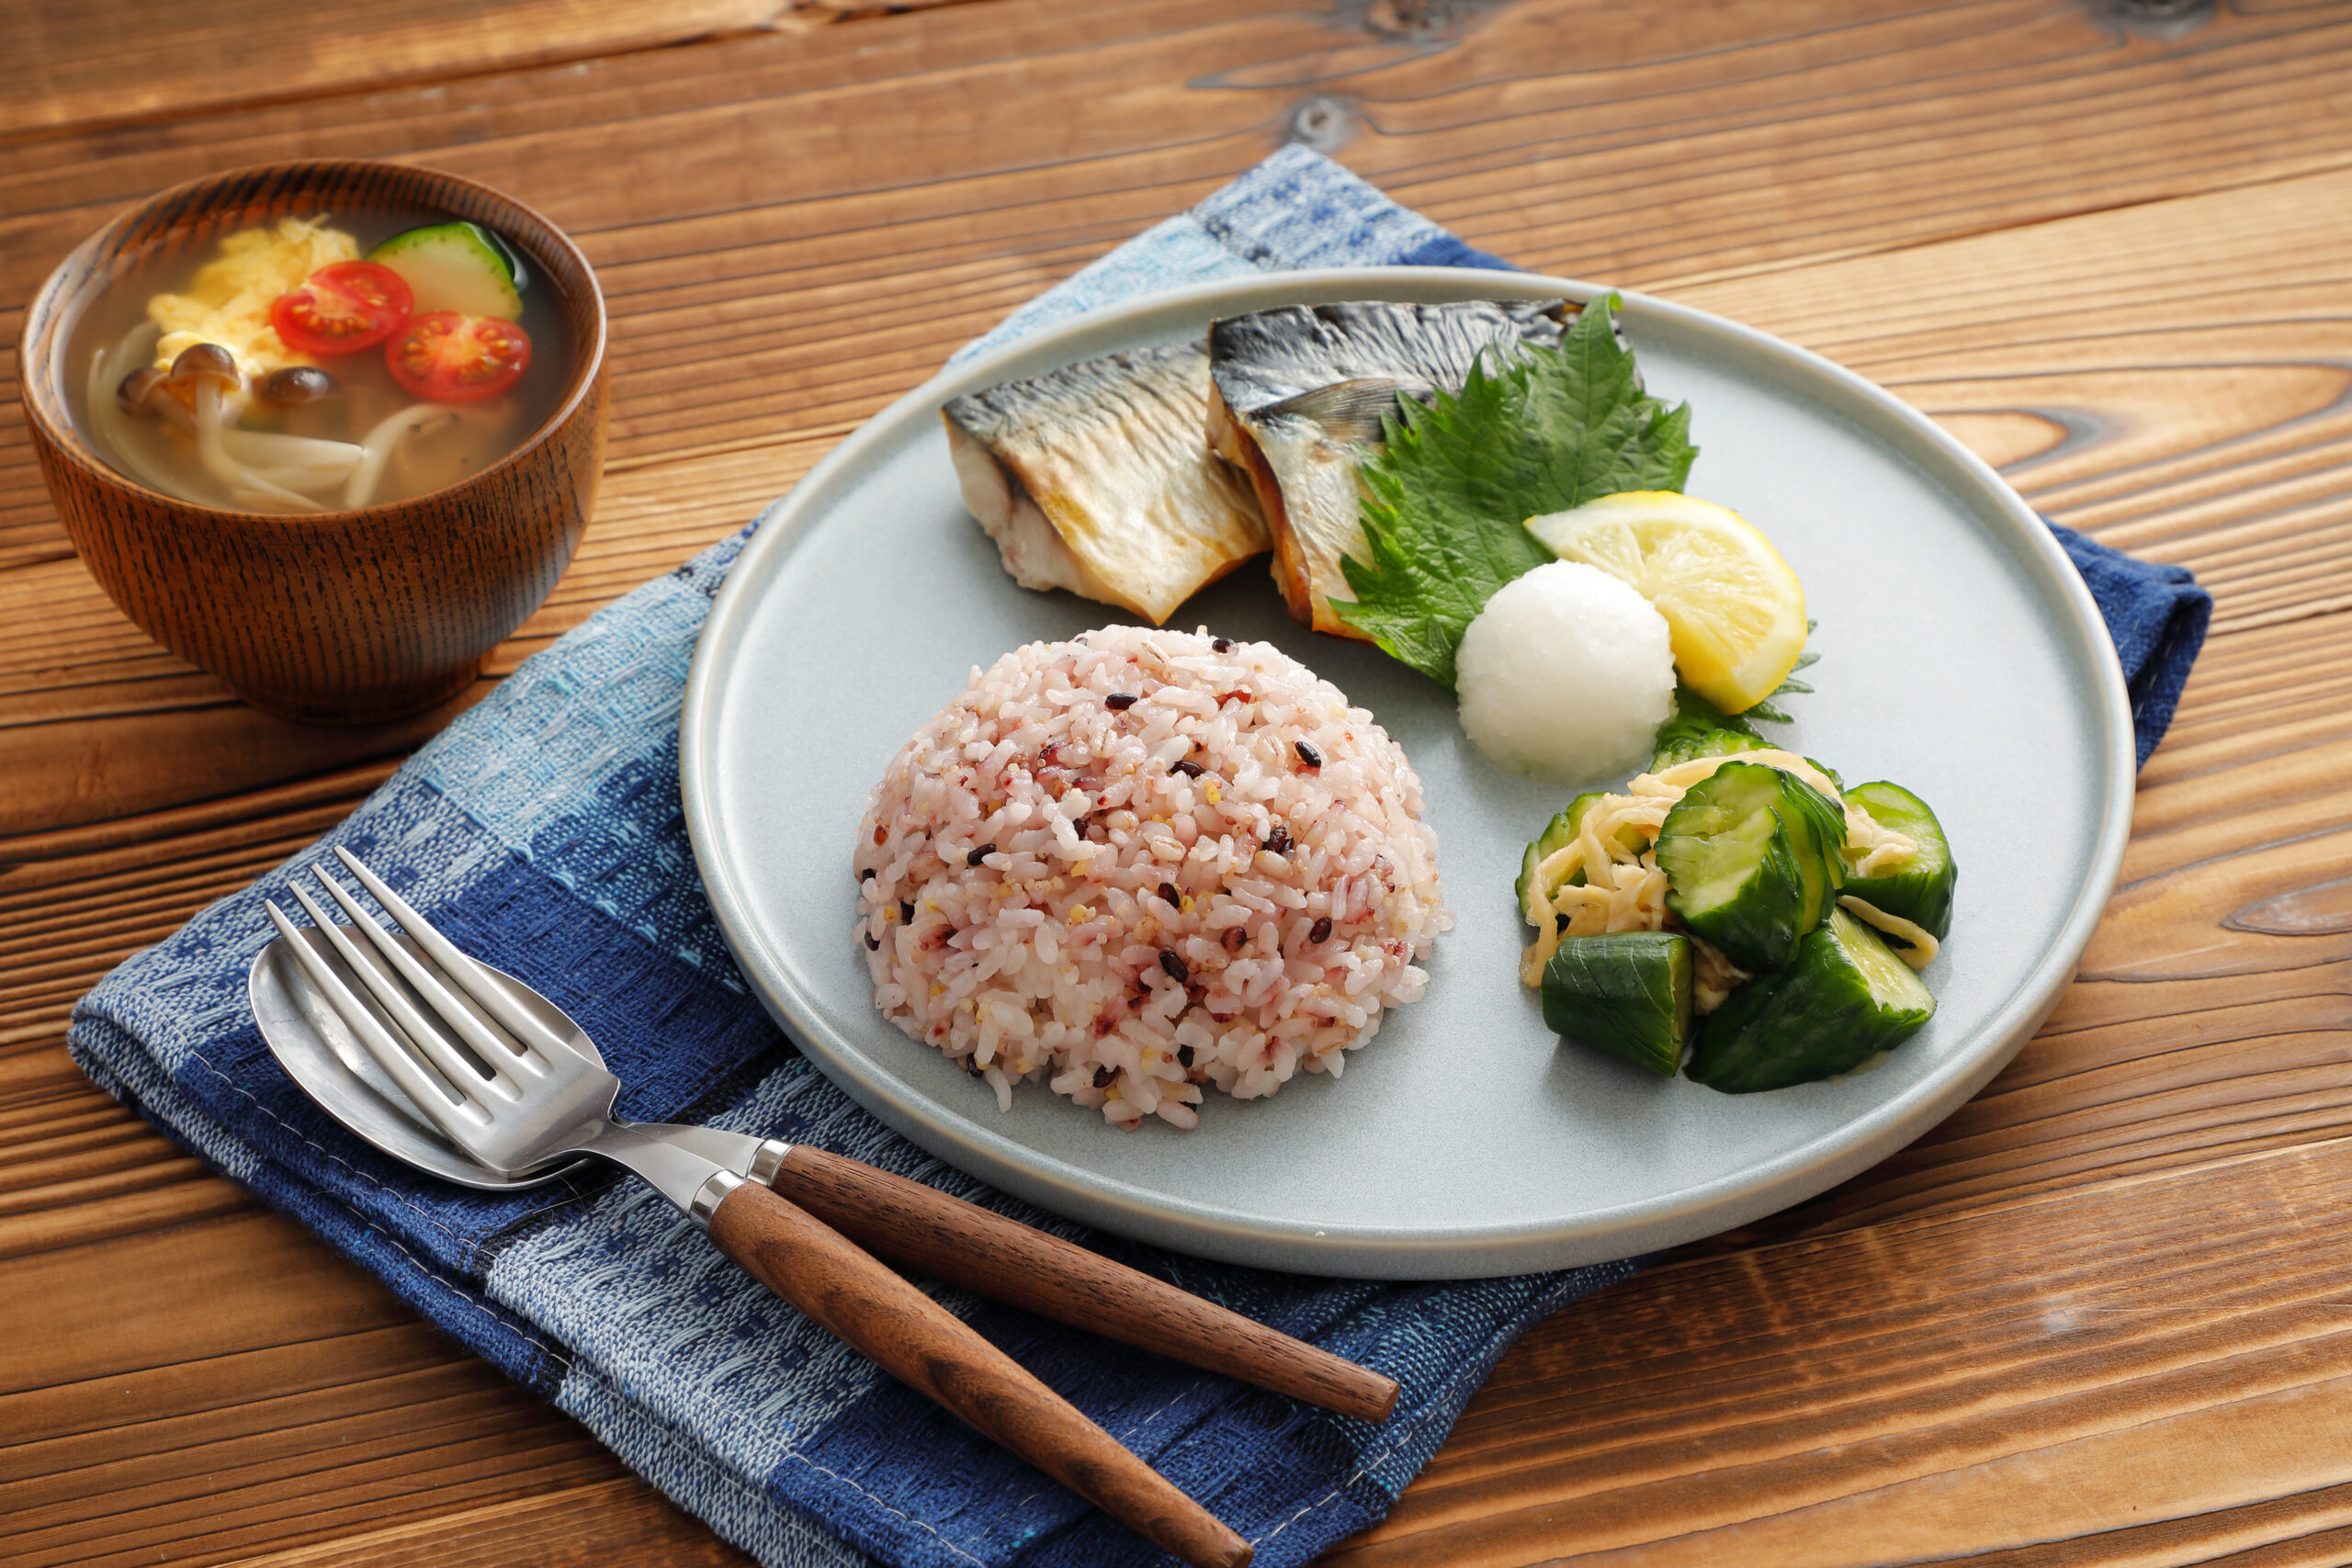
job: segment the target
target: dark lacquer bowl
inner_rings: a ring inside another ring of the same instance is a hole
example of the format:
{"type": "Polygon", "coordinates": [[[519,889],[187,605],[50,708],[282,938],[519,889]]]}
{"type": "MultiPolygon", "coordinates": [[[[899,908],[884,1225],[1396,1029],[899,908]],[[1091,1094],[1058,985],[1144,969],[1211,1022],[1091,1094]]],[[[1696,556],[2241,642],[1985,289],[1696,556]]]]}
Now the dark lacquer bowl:
{"type": "Polygon", "coordinates": [[[222,679],[258,708],[311,723],[369,724],[418,713],[450,698],[470,682],[489,650],[518,626],[551,590],[581,539],[602,468],[607,415],[605,306],[592,269],[571,240],[533,209],[484,186],[428,169],[359,161],[308,161],[261,165],[212,175],[164,191],[92,235],[59,265],[30,304],[18,350],[23,402],[44,479],[77,553],[115,603],[157,641],[222,679]],[[225,233],[285,216],[360,208],[432,208],[482,224],[508,240],[558,288],[571,342],[571,375],[552,412],[512,454],[450,486],[414,498],[352,510],[288,515],[215,509],[161,494],[116,471],[92,449],[68,414],[66,348],[85,309],[136,262],[215,243],[225,233]]]}

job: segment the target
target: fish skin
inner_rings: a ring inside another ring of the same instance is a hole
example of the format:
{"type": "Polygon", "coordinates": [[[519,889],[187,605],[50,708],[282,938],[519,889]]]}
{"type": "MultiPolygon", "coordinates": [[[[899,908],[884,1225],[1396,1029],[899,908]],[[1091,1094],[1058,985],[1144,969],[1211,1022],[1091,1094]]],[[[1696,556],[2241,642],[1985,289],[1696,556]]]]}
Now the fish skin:
{"type": "Polygon", "coordinates": [[[967,504],[1000,549],[1006,569],[1024,587],[1064,589],[1126,609],[1159,625],[1197,590],[1269,547],[1269,536],[1250,483],[1210,454],[1203,436],[1209,386],[1207,349],[1196,340],[1104,356],[948,400],[942,410],[967,504]]]}
{"type": "Polygon", "coordinates": [[[1482,352],[1517,353],[1522,345],[1555,346],[1577,307],[1566,300],[1427,304],[1374,301],[1283,307],[1214,321],[1209,332],[1209,442],[1220,457],[1249,474],[1272,538],[1272,572],[1294,618],[1320,631],[1369,640],[1330,609],[1331,599],[1351,597],[1340,559],[1365,550],[1359,514],[1361,462],[1384,446],[1383,419],[1397,411],[1401,398],[1459,390],[1482,352]]]}

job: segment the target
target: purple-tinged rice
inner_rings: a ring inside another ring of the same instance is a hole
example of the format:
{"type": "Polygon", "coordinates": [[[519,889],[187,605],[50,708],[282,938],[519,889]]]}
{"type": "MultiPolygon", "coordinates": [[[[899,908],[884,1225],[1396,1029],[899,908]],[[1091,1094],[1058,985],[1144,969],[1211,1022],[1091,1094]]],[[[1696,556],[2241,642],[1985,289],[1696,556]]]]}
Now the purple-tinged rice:
{"type": "Polygon", "coordinates": [[[1344,1052],[1373,1037],[1386,1009],[1416,999],[1428,978],[1413,963],[1449,925],[1418,781],[1398,745],[1336,688],[1272,646],[1117,626],[1062,644],[1030,644],[1002,657],[907,743],[877,785],[858,832],[858,938],[872,974],[876,1006],[902,1030],[987,1079],[1008,1109],[1012,1081],[1033,1077],[1130,1129],[1152,1114],[1189,1129],[1208,1084],[1241,1100],[1270,1095],[1300,1070],[1340,1073],[1344,1052]]]}

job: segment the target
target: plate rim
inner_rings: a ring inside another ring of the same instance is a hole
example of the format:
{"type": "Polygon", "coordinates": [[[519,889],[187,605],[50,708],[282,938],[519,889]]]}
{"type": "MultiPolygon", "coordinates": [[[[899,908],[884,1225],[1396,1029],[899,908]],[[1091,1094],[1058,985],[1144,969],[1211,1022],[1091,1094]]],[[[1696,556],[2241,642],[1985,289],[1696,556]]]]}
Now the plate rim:
{"type": "Polygon", "coordinates": [[[1986,462],[1894,394],[1821,355],[1736,321],[1656,296],[1548,275],[1476,268],[1385,267],[1261,273],[1152,292],[1054,323],[942,370],[871,416],[768,507],[721,585],[699,635],[681,709],[680,786],[690,844],[723,938],[752,992],[817,1069],[884,1122],[959,1169],[1057,1213],[1138,1239],[1232,1262],[1360,1278],[1421,1279],[1494,1276],[1613,1259],[1717,1233],[1815,1196],[1914,1141],[1968,1099],[2013,1057],[2063,998],[2115,886],[2129,836],[2137,770],[2129,698],[2109,633],[2085,582],[2043,521],[1986,462]],[[854,1049],[836,1049],[755,939],[758,927],[725,852],[713,761],[731,649],[740,646],[764,582],[818,516],[823,491],[911,417],[935,418],[939,404],[958,392],[1103,351],[1064,349],[1139,321],[1197,307],[1203,320],[1291,289],[1310,298],[1566,297],[1583,302],[1615,293],[1626,320],[1651,315],[1726,341],[1748,356],[1784,362],[1875,412],[1914,445],[1877,438],[1947,490],[1979,490],[2018,554],[2040,566],[2044,588],[2071,611],[2062,632],[2089,657],[2076,667],[2095,686],[2105,766],[2090,866],[2053,943],[1964,1048],[1896,1098],[1742,1172],[1587,1213],[1571,1224],[1543,1220],[1443,1226],[1314,1225],[1157,1195],[1016,1143],[865,1070],[854,1049]]]}

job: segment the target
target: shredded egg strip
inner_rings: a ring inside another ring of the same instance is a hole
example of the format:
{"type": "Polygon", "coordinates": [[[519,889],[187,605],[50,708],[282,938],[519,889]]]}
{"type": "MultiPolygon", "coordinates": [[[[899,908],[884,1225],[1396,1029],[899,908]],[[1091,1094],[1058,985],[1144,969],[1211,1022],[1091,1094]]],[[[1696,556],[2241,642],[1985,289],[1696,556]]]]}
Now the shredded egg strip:
{"type": "Polygon", "coordinates": [[[1881,910],[1857,896],[1841,895],[1837,902],[1858,919],[1896,940],[1895,953],[1916,970],[1924,969],[1935,957],[1939,948],[1938,939],[1913,921],[1881,910]]]}

